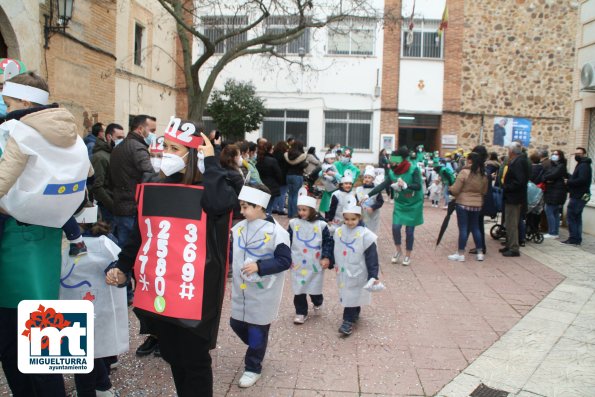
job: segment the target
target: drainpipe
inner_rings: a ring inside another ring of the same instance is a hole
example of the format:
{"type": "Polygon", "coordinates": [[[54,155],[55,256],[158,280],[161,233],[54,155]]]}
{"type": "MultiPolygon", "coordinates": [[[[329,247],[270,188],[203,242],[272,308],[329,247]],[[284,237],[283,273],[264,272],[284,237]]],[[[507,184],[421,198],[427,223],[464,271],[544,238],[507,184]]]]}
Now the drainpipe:
{"type": "Polygon", "coordinates": [[[481,119],[481,123],[479,140],[479,144],[482,145],[483,145],[484,141],[484,115],[482,112],[481,119]]]}

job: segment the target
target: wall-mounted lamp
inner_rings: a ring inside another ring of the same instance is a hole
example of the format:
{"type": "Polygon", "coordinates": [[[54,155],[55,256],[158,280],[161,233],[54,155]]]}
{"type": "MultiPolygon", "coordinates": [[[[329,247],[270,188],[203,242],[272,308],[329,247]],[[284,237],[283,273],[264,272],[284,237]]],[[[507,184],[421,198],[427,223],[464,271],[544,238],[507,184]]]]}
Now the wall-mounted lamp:
{"type": "Polygon", "coordinates": [[[44,33],[45,43],[44,48],[49,49],[49,40],[53,32],[65,32],[68,24],[72,17],[73,7],[74,0],[49,0],[49,14],[44,14],[45,23],[44,24],[44,33]],[[54,24],[54,12],[56,12],[57,18],[56,24],[54,24]]]}
{"type": "Polygon", "coordinates": [[[417,86],[419,90],[423,90],[425,88],[425,84],[424,80],[419,80],[417,86]]]}

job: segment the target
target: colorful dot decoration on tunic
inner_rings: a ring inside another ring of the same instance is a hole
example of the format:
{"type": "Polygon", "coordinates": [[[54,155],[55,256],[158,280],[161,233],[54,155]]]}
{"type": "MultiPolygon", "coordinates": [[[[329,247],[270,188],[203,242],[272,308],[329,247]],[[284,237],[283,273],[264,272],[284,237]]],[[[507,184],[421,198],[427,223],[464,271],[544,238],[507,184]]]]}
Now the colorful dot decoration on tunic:
{"type": "Polygon", "coordinates": [[[240,285],[240,289],[245,290],[247,287],[248,286],[244,283],[241,283],[240,285]]]}

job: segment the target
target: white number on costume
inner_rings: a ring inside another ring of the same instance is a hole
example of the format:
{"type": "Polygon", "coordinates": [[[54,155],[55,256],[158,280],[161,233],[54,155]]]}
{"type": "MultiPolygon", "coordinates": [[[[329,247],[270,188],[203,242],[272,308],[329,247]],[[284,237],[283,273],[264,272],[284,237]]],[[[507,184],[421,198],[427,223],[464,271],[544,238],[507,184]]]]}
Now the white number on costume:
{"type": "Polygon", "coordinates": [[[190,282],[192,281],[194,277],[195,271],[194,265],[191,263],[185,263],[182,268],[182,280],[186,282],[190,282]]]}
{"type": "Polygon", "coordinates": [[[191,263],[195,261],[196,259],[196,251],[197,247],[194,243],[189,243],[185,248],[183,254],[183,258],[185,262],[189,262],[191,263]]]}
{"type": "Polygon", "coordinates": [[[166,271],[166,266],[167,264],[165,259],[160,258],[160,259],[157,260],[157,264],[156,268],[155,273],[157,277],[162,277],[165,275],[166,271]]]}
{"type": "Polygon", "coordinates": [[[155,280],[155,286],[156,294],[159,296],[163,296],[165,291],[165,279],[164,281],[163,277],[157,277],[155,280]]]}
{"type": "Polygon", "coordinates": [[[182,132],[179,136],[178,134],[178,139],[179,139],[185,142],[191,142],[192,138],[192,134],[194,134],[196,129],[195,130],[195,126],[191,123],[185,123],[181,128],[182,132]]]}
{"type": "Polygon", "coordinates": [[[146,220],[145,218],[145,223],[147,227],[147,237],[149,238],[153,237],[152,233],[151,224],[151,220],[147,218],[146,220]]]}
{"type": "Polygon", "coordinates": [[[168,232],[172,224],[168,221],[164,220],[162,221],[161,221],[159,225],[160,229],[158,236],[159,239],[169,239],[170,236],[168,232]]]}
{"type": "Polygon", "coordinates": [[[148,261],[148,257],[144,255],[139,256],[139,258],[141,262],[140,274],[144,274],[145,272],[145,267],[148,261]]]}
{"type": "Polygon", "coordinates": [[[186,242],[191,243],[193,243],[197,241],[197,226],[193,224],[190,224],[186,226],[186,231],[187,229],[188,233],[185,237],[186,242]]]}

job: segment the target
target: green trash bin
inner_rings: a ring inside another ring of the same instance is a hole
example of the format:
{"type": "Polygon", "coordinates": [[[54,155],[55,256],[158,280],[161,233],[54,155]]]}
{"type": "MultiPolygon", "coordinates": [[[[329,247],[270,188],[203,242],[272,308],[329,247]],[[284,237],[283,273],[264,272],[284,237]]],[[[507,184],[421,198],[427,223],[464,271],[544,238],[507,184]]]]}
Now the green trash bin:
{"type": "Polygon", "coordinates": [[[61,263],[61,251],[62,229],[31,225],[27,226],[17,224],[16,220],[9,218],[4,224],[3,234],[0,243],[0,307],[7,308],[16,308],[21,300],[42,299],[59,299],[59,294],[61,263]]]}

